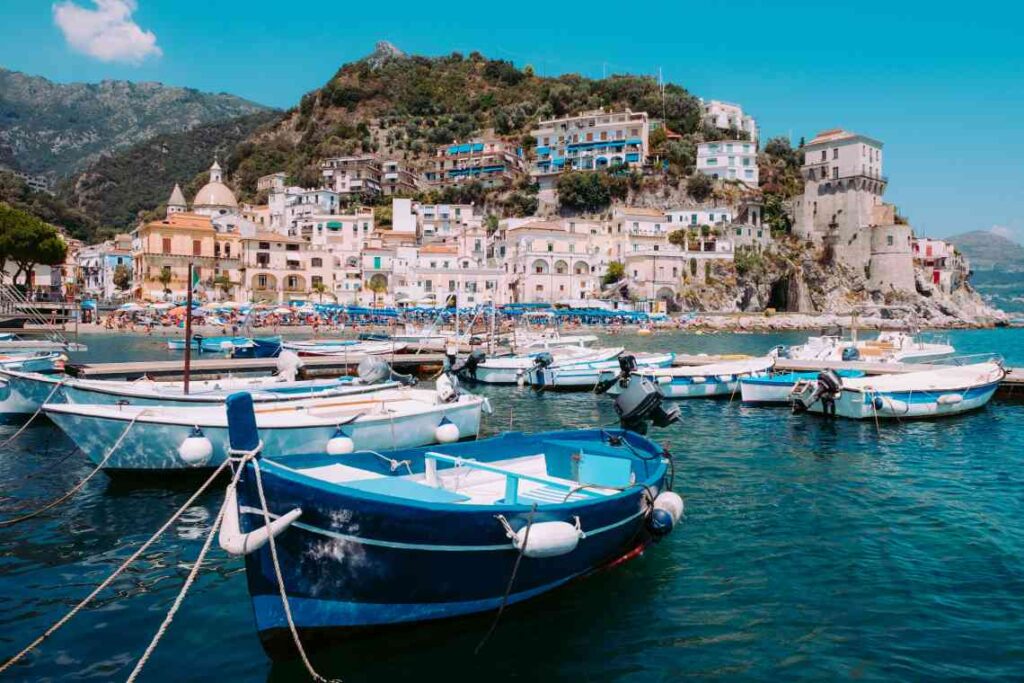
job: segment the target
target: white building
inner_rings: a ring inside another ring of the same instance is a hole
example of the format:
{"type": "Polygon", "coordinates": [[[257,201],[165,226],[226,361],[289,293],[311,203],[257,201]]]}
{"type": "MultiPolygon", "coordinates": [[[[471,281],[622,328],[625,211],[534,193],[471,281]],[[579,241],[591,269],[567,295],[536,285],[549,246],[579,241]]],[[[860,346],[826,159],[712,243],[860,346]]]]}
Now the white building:
{"type": "Polygon", "coordinates": [[[726,141],[720,141],[699,143],[697,153],[697,171],[716,179],[740,181],[751,187],[757,187],[759,182],[759,174],[757,162],[757,148],[755,143],[744,141],[726,141]]]}
{"type": "Polygon", "coordinates": [[[649,120],[646,112],[627,111],[610,111],[598,110],[583,112],[577,115],[540,121],[531,134],[535,139],[535,161],[530,173],[539,180],[542,189],[550,188],[556,175],[564,170],[594,170],[621,165],[636,167],[644,163],[648,155],[649,120]]]}
{"type": "Polygon", "coordinates": [[[85,246],[78,250],[75,256],[75,264],[80,277],[83,295],[108,300],[130,295],[131,290],[132,256],[131,252],[132,246],[130,235],[120,234],[113,239],[98,244],[85,246]],[[129,276],[128,287],[122,290],[115,285],[115,276],[118,266],[128,269],[129,276]]]}
{"type": "Polygon", "coordinates": [[[748,139],[756,145],[758,141],[758,130],[755,119],[751,116],[745,114],[741,106],[737,104],[715,100],[710,100],[702,103],[703,108],[702,119],[705,126],[714,128],[727,132],[745,133],[748,139]]]}

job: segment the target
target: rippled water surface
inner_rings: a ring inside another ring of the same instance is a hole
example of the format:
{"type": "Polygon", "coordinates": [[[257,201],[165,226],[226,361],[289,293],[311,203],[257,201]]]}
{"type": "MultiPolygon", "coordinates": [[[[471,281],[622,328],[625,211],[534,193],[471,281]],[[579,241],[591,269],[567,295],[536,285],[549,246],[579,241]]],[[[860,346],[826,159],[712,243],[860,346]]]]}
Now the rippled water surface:
{"type": "MultiPolygon", "coordinates": [[[[682,423],[654,434],[677,458],[676,488],[688,502],[685,523],[642,558],[508,611],[480,656],[472,651],[490,624],[489,617],[416,628],[353,641],[315,658],[318,667],[347,681],[388,681],[412,676],[454,680],[670,681],[684,678],[913,680],[1024,676],[1024,468],[1021,464],[1024,410],[1019,402],[997,400],[982,412],[942,421],[882,425],[793,416],[785,409],[752,409],[735,402],[699,400],[681,403],[682,423]]],[[[111,480],[101,473],[69,502],[43,517],[0,531],[0,658],[19,650],[85,595],[187,499],[196,482],[111,480]]],[[[14,680],[123,680],[164,616],[212,522],[222,495],[219,489],[203,498],[110,590],[14,670],[14,680]]],[[[143,680],[297,680],[302,667],[269,663],[259,645],[252,623],[242,564],[217,549],[143,675],[143,680]]],[[[13,516],[65,492],[92,469],[59,431],[42,421],[0,456],[1,518],[13,516]]],[[[529,389],[484,388],[495,408],[486,430],[586,427],[614,420],[610,401],[587,394],[534,395],[529,389]]],[[[611,344],[683,352],[761,352],[776,344],[798,342],[803,335],[663,335],[611,337],[611,344]]],[[[158,339],[94,337],[80,358],[94,360],[167,359],[158,339]]],[[[1010,363],[1024,364],[1024,332],[1001,330],[953,333],[953,342],[963,352],[1000,351],[1010,363]]],[[[12,434],[18,425],[4,425],[0,437],[12,434]]]]}

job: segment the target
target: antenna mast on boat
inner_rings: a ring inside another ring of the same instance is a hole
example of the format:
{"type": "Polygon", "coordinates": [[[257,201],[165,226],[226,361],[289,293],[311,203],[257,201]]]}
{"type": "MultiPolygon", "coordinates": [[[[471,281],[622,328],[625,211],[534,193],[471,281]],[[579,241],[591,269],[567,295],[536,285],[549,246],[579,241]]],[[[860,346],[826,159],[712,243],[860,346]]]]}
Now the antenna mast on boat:
{"type": "Polygon", "coordinates": [[[188,266],[187,288],[185,331],[184,365],[183,372],[183,394],[189,395],[189,388],[191,357],[191,345],[192,337],[191,332],[192,314],[193,292],[193,263],[190,259],[188,266]]]}

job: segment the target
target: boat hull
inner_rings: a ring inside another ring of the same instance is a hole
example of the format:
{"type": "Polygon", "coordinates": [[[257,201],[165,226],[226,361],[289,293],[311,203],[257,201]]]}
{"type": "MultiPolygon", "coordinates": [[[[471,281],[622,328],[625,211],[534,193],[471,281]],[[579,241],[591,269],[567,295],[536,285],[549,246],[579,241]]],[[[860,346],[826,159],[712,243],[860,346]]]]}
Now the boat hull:
{"type": "MultiPolygon", "coordinates": [[[[507,590],[510,605],[548,592],[592,571],[636,554],[648,541],[643,487],[634,487],[610,499],[536,508],[532,521],[566,521],[578,524],[586,533],[572,552],[554,557],[522,558],[513,584],[508,581],[519,555],[495,515],[502,514],[515,529],[530,521],[531,507],[475,505],[461,511],[445,505],[405,506],[379,496],[362,494],[344,486],[331,487],[329,496],[286,476],[277,476],[273,467],[262,466],[262,484],[272,517],[301,507],[302,516],[274,541],[294,624],[303,634],[328,635],[465,616],[498,609],[507,590]]],[[[269,546],[246,556],[247,577],[257,628],[270,656],[289,652],[280,637],[288,631],[269,546]]],[[[248,532],[262,527],[264,521],[251,465],[240,479],[238,498],[242,530],[248,532]]],[[[664,485],[664,465],[660,465],[655,481],[650,482],[650,493],[656,495],[664,485]]]]}
{"type": "MultiPolygon", "coordinates": [[[[593,390],[599,381],[611,378],[619,374],[619,365],[617,360],[577,365],[567,364],[561,366],[557,365],[552,367],[531,369],[527,375],[527,383],[539,389],[573,391],[593,390]]],[[[664,354],[650,359],[638,359],[640,372],[656,368],[671,367],[675,354],[664,354]]]]}
{"type": "MultiPolygon", "coordinates": [[[[979,409],[985,406],[997,390],[999,381],[969,388],[945,390],[940,393],[923,391],[865,392],[844,389],[835,403],[835,414],[840,417],[863,420],[880,419],[924,419],[956,415],[979,409]],[[952,398],[943,401],[944,396],[952,398]]],[[[819,400],[809,408],[809,412],[824,414],[824,407],[819,400]]]]}
{"type": "MultiPolygon", "coordinates": [[[[222,463],[227,456],[228,431],[225,419],[198,423],[182,421],[178,423],[154,422],[140,418],[128,430],[116,452],[108,459],[104,467],[108,471],[190,470],[195,468],[184,461],[177,451],[194,426],[200,427],[213,446],[212,458],[203,466],[214,467],[222,463]]],[[[344,428],[357,449],[387,450],[432,444],[437,442],[436,431],[441,420],[446,418],[456,425],[462,438],[475,438],[479,432],[482,401],[438,405],[435,409],[412,415],[397,417],[393,420],[377,419],[353,422],[344,428]]],[[[96,465],[102,462],[108,450],[123,434],[131,421],[131,414],[115,417],[46,410],[47,414],[96,465]]],[[[303,425],[258,430],[266,452],[278,457],[324,450],[337,429],[335,424],[303,425]]]]}

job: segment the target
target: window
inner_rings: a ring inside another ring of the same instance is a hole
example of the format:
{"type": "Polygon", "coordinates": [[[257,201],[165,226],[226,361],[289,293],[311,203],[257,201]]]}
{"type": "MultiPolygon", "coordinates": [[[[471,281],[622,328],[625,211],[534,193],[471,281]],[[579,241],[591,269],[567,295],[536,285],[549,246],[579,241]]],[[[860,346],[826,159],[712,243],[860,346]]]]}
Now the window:
{"type": "Polygon", "coordinates": [[[323,284],[323,278],[320,276],[312,276],[311,280],[313,288],[323,284]]]}
{"type": "Polygon", "coordinates": [[[257,266],[264,267],[269,267],[270,257],[269,253],[256,253],[256,260],[257,266]]]}
{"type": "Polygon", "coordinates": [[[258,245],[258,249],[263,250],[269,250],[270,248],[270,243],[268,242],[259,242],[258,245]]]}
{"type": "Polygon", "coordinates": [[[162,238],[162,253],[167,254],[171,253],[171,238],[162,238]]]}
{"type": "Polygon", "coordinates": [[[833,170],[833,176],[832,174],[833,179],[838,179],[839,177],[839,170],[838,166],[834,166],[832,170],[833,170]]]}
{"type": "Polygon", "coordinates": [[[887,245],[889,246],[893,246],[894,244],[894,239],[893,235],[888,235],[887,238],[887,245]]]}
{"type": "Polygon", "coordinates": [[[289,251],[299,251],[299,245],[297,244],[287,244],[286,246],[286,250],[289,251]]]}
{"type": "Polygon", "coordinates": [[[202,253],[202,244],[201,240],[193,240],[192,245],[192,252],[193,256],[200,256],[202,253]]]}
{"type": "Polygon", "coordinates": [[[554,244],[550,242],[548,243],[547,244],[547,251],[549,252],[553,252],[554,248],[554,244]]]}
{"type": "MultiPolygon", "coordinates": [[[[322,258],[315,257],[311,259],[311,267],[317,268],[322,267],[323,263],[322,258]]],[[[314,280],[316,279],[314,276],[314,280]]]]}
{"type": "Polygon", "coordinates": [[[267,289],[267,276],[262,274],[257,276],[256,280],[258,289],[267,289]]]}
{"type": "Polygon", "coordinates": [[[839,150],[838,148],[834,148],[833,151],[833,159],[838,159],[839,154],[839,150]]]}
{"type": "Polygon", "coordinates": [[[707,159],[707,162],[706,162],[708,166],[712,166],[717,165],[717,158],[712,157],[707,159]]]}
{"type": "Polygon", "coordinates": [[[827,150],[822,150],[821,153],[821,161],[827,161],[827,150]]]}
{"type": "Polygon", "coordinates": [[[163,266],[161,270],[162,276],[163,278],[167,278],[171,277],[171,270],[170,266],[163,266]]]}

